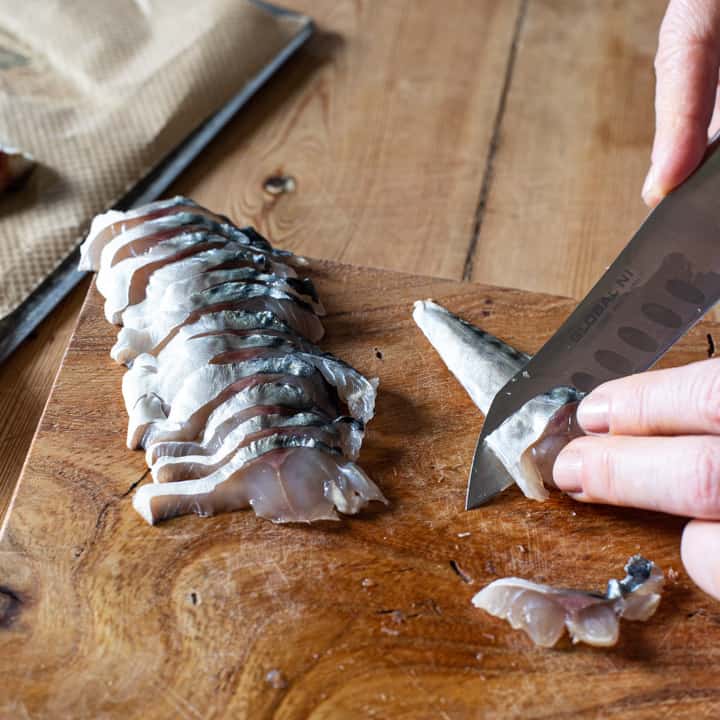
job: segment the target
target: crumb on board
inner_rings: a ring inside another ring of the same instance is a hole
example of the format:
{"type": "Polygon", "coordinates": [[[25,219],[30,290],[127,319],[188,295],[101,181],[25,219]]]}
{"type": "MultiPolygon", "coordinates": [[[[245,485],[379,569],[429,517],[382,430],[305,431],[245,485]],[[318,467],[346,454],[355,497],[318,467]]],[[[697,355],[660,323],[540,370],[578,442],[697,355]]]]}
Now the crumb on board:
{"type": "Polygon", "coordinates": [[[281,671],[277,669],[272,669],[266,674],[265,678],[266,682],[274,689],[282,689],[286,688],[288,684],[287,680],[281,671]]]}

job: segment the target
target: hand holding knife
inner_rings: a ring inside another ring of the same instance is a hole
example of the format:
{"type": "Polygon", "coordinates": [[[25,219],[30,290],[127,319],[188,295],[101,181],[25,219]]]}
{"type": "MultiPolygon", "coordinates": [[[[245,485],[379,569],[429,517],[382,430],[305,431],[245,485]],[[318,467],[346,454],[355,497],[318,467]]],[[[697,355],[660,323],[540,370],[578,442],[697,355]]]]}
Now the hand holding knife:
{"type": "Polygon", "coordinates": [[[586,297],[555,334],[527,364],[497,394],[486,417],[471,470],[466,505],[468,509],[477,507],[511,484],[512,478],[493,455],[492,437],[513,414],[536,397],[554,388],[565,386],[587,393],[606,381],[647,370],[720,299],[720,151],[714,142],[699,169],[654,209],[626,247],[586,297]]]}

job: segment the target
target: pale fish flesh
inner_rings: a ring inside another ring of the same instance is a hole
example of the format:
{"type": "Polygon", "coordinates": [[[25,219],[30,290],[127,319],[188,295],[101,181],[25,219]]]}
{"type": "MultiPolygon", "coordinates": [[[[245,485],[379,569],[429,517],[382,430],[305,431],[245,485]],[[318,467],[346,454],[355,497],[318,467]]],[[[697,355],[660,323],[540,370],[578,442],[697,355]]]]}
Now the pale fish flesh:
{"type": "Polygon", "coordinates": [[[514,577],[496,580],[475,595],[472,602],[476,606],[496,617],[507,620],[513,628],[525,631],[535,644],[544,647],[553,647],[567,629],[573,643],[583,642],[590,645],[604,647],[615,645],[619,636],[619,619],[645,621],[655,613],[660,601],[664,578],[662,571],[652,562],[639,555],[630,558],[625,568],[627,575],[622,581],[610,580],[604,594],[576,590],[560,589],[514,577]]]}
{"type": "Polygon", "coordinates": [[[181,213],[190,213],[203,216],[218,223],[232,225],[231,221],[226,217],[215,213],[201,206],[192,200],[181,195],[170,199],[150,203],[128,211],[110,210],[96,216],[93,220],[87,237],[81,247],[81,255],[79,267],[82,270],[99,270],[101,253],[114,238],[147,221],[169,215],[177,215],[181,213]]]}
{"type": "Polygon", "coordinates": [[[110,355],[130,367],[123,378],[123,393],[129,417],[128,446],[145,450],[153,482],[137,490],[132,505],[150,523],[187,513],[209,515],[253,506],[256,514],[276,522],[311,522],[356,513],[371,502],[388,503],[380,491],[356,463],[367,422],[373,417],[377,383],[312,344],[322,337],[324,308],[310,279],[298,276],[297,268],[307,263],[287,252],[275,249],[252,228],[243,228],[181,196],[125,213],[111,211],[96,219],[81,250],[81,268],[99,270],[96,287],[104,295],[107,320],[123,325],[110,355]]]}
{"type": "MultiPolygon", "coordinates": [[[[552,480],[552,466],[559,451],[572,439],[583,433],[576,420],[575,411],[581,396],[573,387],[559,387],[532,399],[485,440],[524,494],[532,499],[543,500],[548,497],[548,487],[554,487],[552,480]]],[[[482,413],[486,414],[496,394],[529,360],[530,356],[515,349],[501,340],[463,320],[431,300],[415,302],[413,318],[453,374],[465,389],[482,413]]]]}

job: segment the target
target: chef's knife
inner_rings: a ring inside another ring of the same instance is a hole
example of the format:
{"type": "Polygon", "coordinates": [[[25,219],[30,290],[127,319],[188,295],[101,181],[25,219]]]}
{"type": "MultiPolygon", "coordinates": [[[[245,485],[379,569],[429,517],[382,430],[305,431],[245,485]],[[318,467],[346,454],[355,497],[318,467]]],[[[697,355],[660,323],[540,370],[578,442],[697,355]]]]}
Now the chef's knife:
{"type": "Polygon", "coordinates": [[[693,325],[720,299],[720,153],[716,136],[699,169],[661,202],[649,215],[625,248],[567,320],[520,372],[498,392],[488,412],[475,452],[468,485],[466,509],[476,508],[514,482],[484,440],[531,398],[558,386],[571,386],[587,393],[605,381],[648,369],[693,325]]]}

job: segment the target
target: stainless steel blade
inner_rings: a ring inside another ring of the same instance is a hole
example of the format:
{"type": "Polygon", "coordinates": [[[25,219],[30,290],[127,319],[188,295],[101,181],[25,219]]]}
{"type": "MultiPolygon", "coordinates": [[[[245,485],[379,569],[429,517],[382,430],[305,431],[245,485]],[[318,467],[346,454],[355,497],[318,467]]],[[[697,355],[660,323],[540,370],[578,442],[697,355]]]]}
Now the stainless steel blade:
{"type": "Polygon", "coordinates": [[[511,481],[505,470],[497,472],[486,466],[485,438],[532,398],[554,387],[568,384],[586,393],[605,381],[648,369],[720,299],[720,152],[715,140],[702,165],[693,175],[661,202],[645,221],[615,261],[560,328],[520,372],[498,392],[487,415],[477,446],[469,479],[466,509],[477,507],[508,486],[511,481]]]}

